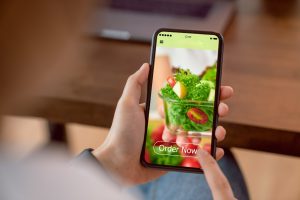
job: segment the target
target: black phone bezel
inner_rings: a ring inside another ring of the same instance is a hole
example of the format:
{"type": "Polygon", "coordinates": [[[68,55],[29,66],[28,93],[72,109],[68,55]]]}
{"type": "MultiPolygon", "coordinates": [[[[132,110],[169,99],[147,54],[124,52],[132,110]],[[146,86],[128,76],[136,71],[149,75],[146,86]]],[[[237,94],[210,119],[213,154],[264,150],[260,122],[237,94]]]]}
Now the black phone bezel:
{"type": "Polygon", "coordinates": [[[153,34],[152,41],[150,57],[150,69],[148,77],[147,92],[146,104],[145,115],[145,124],[144,139],[140,159],[141,164],[145,167],[160,169],[164,170],[179,171],[184,172],[199,173],[203,173],[203,169],[177,166],[162,165],[147,163],[144,158],[148,124],[151,95],[152,87],[153,75],[155,56],[157,37],[160,32],[172,32],[200,34],[214,35],[214,36],[218,37],[219,41],[218,55],[217,66],[216,89],[215,97],[214,112],[213,128],[212,133],[211,154],[215,159],[216,153],[216,145],[217,141],[215,136],[215,132],[218,122],[218,106],[220,102],[219,98],[220,96],[220,90],[222,70],[223,56],[223,50],[224,46],[223,41],[223,36],[218,33],[210,31],[187,30],[164,28],[159,29],[153,34]]]}

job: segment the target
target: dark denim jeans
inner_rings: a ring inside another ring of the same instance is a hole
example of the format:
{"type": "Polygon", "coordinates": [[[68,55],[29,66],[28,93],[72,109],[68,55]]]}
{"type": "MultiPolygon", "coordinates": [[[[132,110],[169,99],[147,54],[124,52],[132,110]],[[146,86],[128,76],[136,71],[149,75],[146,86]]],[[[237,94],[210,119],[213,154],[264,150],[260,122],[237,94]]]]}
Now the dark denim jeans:
{"type": "MultiPolygon", "coordinates": [[[[199,200],[211,200],[212,196],[210,190],[206,181],[204,175],[200,174],[182,173],[175,172],[171,172],[152,182],[139,186],[138,188],[143,195],[145,200],[199,200]]],[[[243,176],[237,163],[233,155],[229,150],[225,151],[225,156],[218,162],[222,170],[226,176],[229,181],[234,193],[236,198],[240,200],[248,200],[249,198],[247,188],[243,176]]]]}

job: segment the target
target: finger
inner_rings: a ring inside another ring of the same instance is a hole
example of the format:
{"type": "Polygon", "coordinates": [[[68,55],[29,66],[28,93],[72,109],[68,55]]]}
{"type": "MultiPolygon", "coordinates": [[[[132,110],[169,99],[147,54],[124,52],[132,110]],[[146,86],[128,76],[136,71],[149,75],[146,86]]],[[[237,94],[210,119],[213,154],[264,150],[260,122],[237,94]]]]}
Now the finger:
{"type": "Polygon", "coordinates": [[[162,140],[166,142],[176,141],[177,137],[177,136],[171,133],[165,125],[162,135],[162,140]]]}
{"type": "Polygon", "coordinates": [[[164,118],[165,117],[164,108],[162,105],[160,107],[159,105],[158,111],[161,117],[164,118]]]}
{"type": "Polygon", "coordinates": [[[228,86],[221,86],[220,97],[221,100],[225,100],[231,97],[232,97],[234,92],[232,87],[228,86]]]}
{"type": "Polygon", "coordinates": [[[218,142],[223,141],[225,138],[226,134],[226,130],[223,126],[219,126],[216,128],[215,135],[216,137],[218,142]]]}
{"type": "Polygon", "coordinates": [[[149,71],[149,65],[148,63],[144,63],[140,68],[140,69],[130,76],[127,81],[121,97],[122,100],[132,101],[132,103],[140,104],[139,103],[139,102],[141,95],[142,86],[146,81],[148,77],[149,71]]]}
{"type": "Polygon", "coordinates": [[[211,190],[214,199],[232,199],[234,198],[232,190],[227,179],[222,172],[217,163],[215,159],[207,152],[200,149],[199,151],[198,149],[199,160],[203,169],[205,177],[211,190]]]}
{"type": "Polygon", "coordinates": [[[221,148],[217,148],[216,151],[216,160],[220,160],[224,155],[224,150],[221,148]]]}
{"type": "Polygon", "coordinates": [[[229,111],[229,107],[225,103],[221,102],[219,105],[218,109],[218,113],[220,117],[223,117],[227,115],[229,111]]]}

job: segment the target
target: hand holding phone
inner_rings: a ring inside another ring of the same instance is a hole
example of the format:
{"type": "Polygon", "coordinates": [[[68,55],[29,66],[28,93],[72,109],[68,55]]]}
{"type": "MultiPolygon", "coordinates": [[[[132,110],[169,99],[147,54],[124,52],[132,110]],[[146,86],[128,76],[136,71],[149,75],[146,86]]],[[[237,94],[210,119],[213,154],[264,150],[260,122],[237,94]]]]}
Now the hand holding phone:
{"type": "MultiPolygon", "coordinates": [[[[119,181],[124,184],[133,185],[145,183],[154,179],[166,173],[166,171],[161,171],[156,169],[146,168],[140,165],[139,160],[139,152],[142,147],[143,135],[143,128],[145,124],[144,115],[145,109],[144,105],[139,104],[142,87],[140,86],[145,83],[149,72],[149,64],[144,64],[139,70],[128,79],[121,98],[118,103],[113,122],[110,132],[103,145],[97,148],[93,153],[100,162],[104,169],[119,181]]],[[[232,191],[225,176],[224,176],[213,158],[208,155],[204,154],[198,156],[203,165],[203,169],[210,188],[215,199],[222,196],[222,199],[234,199],[232,191]],[[227,184],[218,184],[224,182],[227,184]]],[[[232,87],[222,87],[220,97],[222,101],[232,96],[233,92],[232,87]]],[[[220,127],[216,129],[216,137],[219,142],[225,138],[225,130],[220,127]]],[[[224,103],[219,105],[219,115],[223,116],[227,114],[228,110],[224,103]]],[[[223,153],[222,149],[217,149],[217,157],[221,157],[223,153]]]]}
{"type": "MultiPolygon", "coordinates": [[[[93,153],[97,158],[105,169],[121,182],[128,185],[141,184],[152,180],[166,173],[165,171],[143,167],[140,163],[140,153],[143,148],[142,159],[146,159],[153,157],[147,153],[143,144],[144,139],[145,117],[145,113],[147,118],[148,113],[145,109],[145,105],[139,104],[142,87],[141,86],[152,76],[148,76],[149,72],[149,64],[144,64],[140,69],[128,78],[127,82],[122,95],[118,103],[115,113],[113,122],[108,136],[103,145],[99,146],[93,153]]],[[[231,97],[233,92],[232,87],[222,86],[220,94],[220,100],[224,100],[231,97]]],[[[229,110],[226,104],[220,103],[216,109],[220,117],[221,116],[225,116],[229,110]]],[[[225,136],[225,129],[219,126],[215,130],[215,136],[218,141],[222,141],[225,136]]],[[[218,148],[216,150],[216,158],[218,159],[222,157],[224,153],[222,149],[218,148]]],[[[162,62],[167,62],[162,59],[162,62]]],[[[164,115],[164,110],[161,114],[164,115]]]]}
{"type": "Polygon", "coordinates": [[[146,107],[146,129],[142,154],[141,155],[141,161],[144,166],[149,167],[181,171],[198,172],[203,172],[197,158],[197,150],[202,149],[207,151],[214,157],[216,157],[216,137],[215,133],[217,128],[221,75],[223,40],[220,34],[212,32],[193,31],[169,29],[160,29],[154,34],[152,44],[150,68],[148,83],[148,89],[146,107]]]}
{"type": "MultiPolygon", "coordinates": [[[[93,153],[100,162],[103,168],[116,179],[122,183],[122,184],[131,185],[141,184],[153,180],[166,173],[166,171],[143,167],[140,163],[140,154],[142,147],[144,137],[145,115],[145,105],[139,103],[140,97],[142,90],[141,85],[147,82],[149,70],[149,65],[144,63],[140,69],[128,78],[127,82],[122,95],[118,103],[115,113],[112,125],[110,129],[109,134],[102,145],[95,149],[93,153]]],[[[232,89],[224,85],[221,89],[220,99],[224,100],[232,96],[232,89]]],[[[216,128],[216,137],[218,141],[222,141],[225,136],[225,130],[221,127],[216,128]]],[[[219,104],[219,115],[223,116],[227,114],[228,110],[226,104],[219,104]]],[[[222,149],[217,149],[217,159],[222,157],[223,153],[222,149]]]]}

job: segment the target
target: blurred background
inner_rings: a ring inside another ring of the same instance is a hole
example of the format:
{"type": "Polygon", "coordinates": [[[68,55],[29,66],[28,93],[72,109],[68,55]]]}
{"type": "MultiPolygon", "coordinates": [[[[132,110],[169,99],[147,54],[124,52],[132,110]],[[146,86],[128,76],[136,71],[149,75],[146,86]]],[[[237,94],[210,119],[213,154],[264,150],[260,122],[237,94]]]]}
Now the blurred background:
{"type": "MultiPolygon", "coordinates": [[[[74,156],[87,147],[95,148],[103,142],[109,131],[116,104],[128,76],[136,70],[144,62],[149,61],[151,35],[156,29],[162,27],[217,31],[223,34],[225,43],[222,85],[232,85],[236,96],[227,102],[232,112],[220,122],[227,130],[226,140],[219,145],[231,149],[236,157],[246,180],[251,198],[255,200],[277,199],[300,200],[300,107],[299,103],[300,97],[300,3],[296,0],[216,0],[112,0],[92,3],[92,9],[87,9],[89,23],[84,23],[80,45],[70,47],[70,49],[79,48],[80,52],[69,65],[69,70],[63,70],[65,63],[60,66],[61,71],[49,73],[48,78],[57,84],[54,85],[40,85],[42,89],[33,92],[35,103],[28,106],[21,105],[14,109],[3,110],[5,114],[1,120],[1,141],[12,149],[13,154],[22,159],[54,143],[60,143],[74,156]]],[[[76,11],[82,5],[79,0],[74,6],[65,6],[63,10],[52,7],[55,14],[66,13],[68,19],[74,23],[68,23],[70,27],[61,26],[60,32],[40,33],[50,37],[79,31],[73,28],[80,20],[69,14],[70,10],[76,11]]],[[[4,26],[5,18],[0,18],[1,30],[12,30],[19,33],[20,38],[30,36],[30,31],[23,33],[25,25],[31,24],[31,20],[24,20],[24,26],[4,26]]],[[[22,10],[38,8],[36,0],[18,7],[8,6],[1,9],[10,8],[7,15],[20,11],[18,17],[22,16],[22,10]]],[[[0,44],[8,44],[17,50],[27,44],[19,40],[6,40],[2,36],[0,44]]],[[[17,85],[20,79],[1,82],[2,86],[6,83],[17,85]]],[[[61,19],[49,16],[54,25],[61,19]]],[[[40,23],[47,27],[53,25],[45,22],[42,17],[40,23]]],[[[15,17],[16,22],[23,22],[20,18],[15,17]]],[[[41,26],[32,22],[34,28],[41,26]]],[[[32,74],[33,79],[38,79],[36,74],[32,74]]],[[[73,34],[68,37],[72,43],[73,34]]],[[[34,14],[31,18],[38,18],[34,14]]],[[[42,50],[37,47],[36,52],[42,50]]]]}

